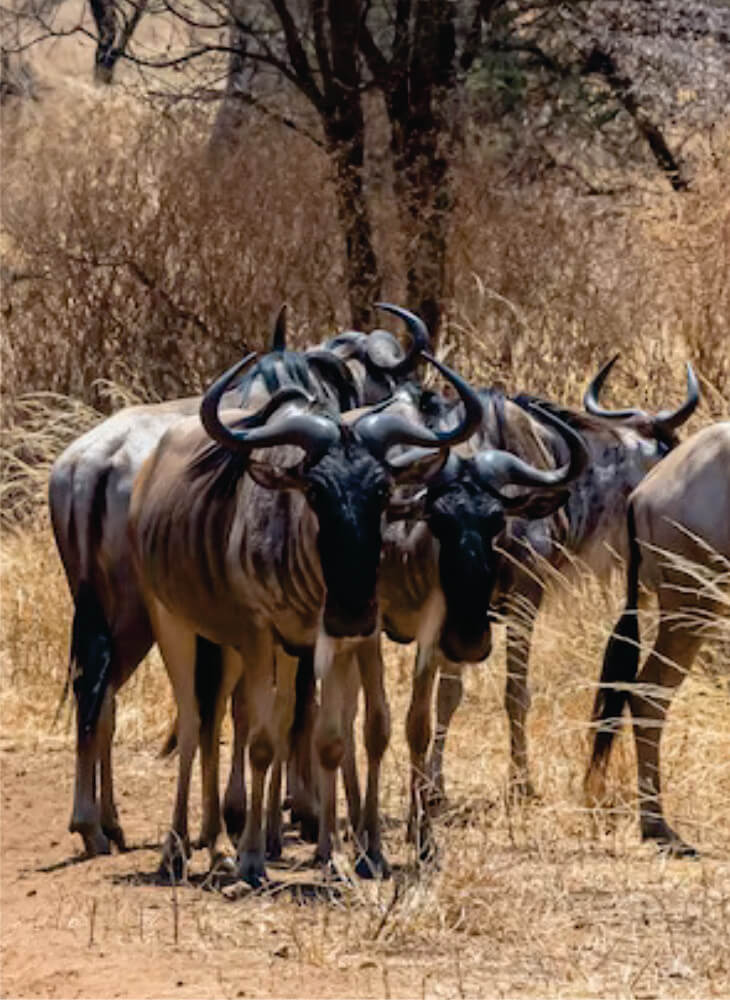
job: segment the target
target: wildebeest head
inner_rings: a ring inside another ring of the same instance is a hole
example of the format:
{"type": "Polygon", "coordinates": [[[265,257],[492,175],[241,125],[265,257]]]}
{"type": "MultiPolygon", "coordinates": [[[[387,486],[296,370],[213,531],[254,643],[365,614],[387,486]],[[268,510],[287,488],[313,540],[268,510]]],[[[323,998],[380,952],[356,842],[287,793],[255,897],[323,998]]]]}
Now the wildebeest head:
{"type": "Polygon", "coordinates": [[[691,364],[687,362],[687,391],[685,401],[675,410],[663,410],[654,415],[635,408],[612,410],[605,409],[599,402],[599,395],[604,382],[620,355],[616,354],[600,370],[591,382],[586,391],[583,399],[585,410],[593,415],[615,421],[621,421],[635,429],[646,441],[649,446],[645,454],[646,466],[645,471],[662,458],[680,442],[676,432],[678,428],[687,421],[698,405],[700,397],[698,381],[691,364]]]}
{"type": "Polygon", "coordinates": [[[439,576],[446,607],[446,617],[442,628],[440,643],[444,654],[454,661],[476,662],[485,658],[491,650],[490,603],[499,569],[499,556],[493,544],[505,527],[507,514],[527,519],[542,518],[554,512],[567,498],[566,486],[582,472],[588,459],[587,449],[581,436],[552,414],[540,410],[540,416],[564,437],[570,457],[562,468],[546,470],[534,467],[509,452],[485,448],[467,459],[452,453],[443,468],[430,482],[421,497],[404,504],[398,516],[413,516],[420,501],[422,514],[439,544],[439,576]],[[527,491],[517,495],[507,495],[501,491],[507,487],[526,487],[527,491]]]}
{"type": "MultiPolygon", "coordinates": [[[[217,409],[224,391],[256,355],[250,355],[219,379],[207,392],[201,406],[201,419],[208,434],[226,449],[247,455],[247,471],[258,484],[269,489],[301,490],[318,520],[317,544],[326,591],[323,619],[324,632],[334,637],[370,634],[376,625],[377,611],[375,593],[381,546],[381,521],[394,485],[408,480],[424,482],[437,473],[448,456],[448,447],[470,437],[482,419],[481,403],[476,393],[463,380],[429,355],[422,355],[453,383],[464,405],[464,415],[456,427],[447,431],[432,431],[397,414],[388,412],[383,403],[362,413],[353,413],[349,423],[340,417],[302,410],[286,414],[269,424],[232,430],[221,424],[217,409]],[[251,450],[293,444],[304,451],[304,458],[287,468],[250,458],[251,450]],[[390,464],[388,452],[399,444],[417,448],[409,461],[390,464]]],[[[421,341],[426,336],[423,324],[415,315],[391,306],[383,306],[403,318],[421,341]]],[[[266,409],[276,405],[275,398],[266,409]]]]}

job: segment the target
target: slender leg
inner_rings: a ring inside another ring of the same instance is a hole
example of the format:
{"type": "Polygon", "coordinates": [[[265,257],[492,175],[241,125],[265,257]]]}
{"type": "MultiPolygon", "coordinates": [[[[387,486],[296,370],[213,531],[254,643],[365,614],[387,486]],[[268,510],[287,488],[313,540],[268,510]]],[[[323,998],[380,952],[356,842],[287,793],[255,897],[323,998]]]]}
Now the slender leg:
{"type": "Polygon", "coordinates": [[[664,816],[661,794],[660,759],[660,743],[665,721],[673,696],[688,672],[701,644],[701,639],[665,618],[660,623],[654,647],[638,677],[630,698],[637,754],[640,822],[642,839],[656,839],[674,855],[690,855],[697,853],[668,824],[664,816]]]}
{"type": "Polygon", "coordinates": [[[299,823],[303,839],[314,843],[318,840],[319,806],[317,783],[314,776],[318,771],[318,764],[315,758],[314,735],[318,711],[313,660],[313,654],[300,657],[296,680],[296,703],[291,735],[291,755],[289,759],[287,773],[289,793],[291,800],[291,823],[299,823]]]}
{"type": "Polygon", "coordinates": [[[79,833],[82,837],[87,855],[91,857],[110,853],[109,839],[102,830],[99,804],[95,793],[98,737],[96,730],[85,739],[79,734],[77,738],[74,798],[69,828],[70,833],[79,833]]]}
{"type": "Polygon", "coordinates": [[[342,772],[348,809],[349,822],[353,832],[357,832],[361,824],[362,800],[356,762],[356,749],[354,733],[354,723],[357,712],[361,682],[357,657],[351,656],[348,665],[344,701],[344,718],[343,727],[345,739],[345,745],[342,763],[342,772]]]}
{"type": "Polygon", "coordinates": [[[411,795],[407,839],[415,845],[420,859],[425,860],[434,855],[434,847],[428,805],[428,794],[430,782],[427,776],[426,757],[432,736],[432,706],[434,685],[438,669],[437,659],[432,648],[419,647],[414,665],[411,700],[406,721],[406,731],[410,752],[411,774],[411,795]]]}
{"type": "Polygon", "coordinates": [[[245,827],[238,846],[238,870],[241,877],[257,888],[265,877],[263,819],[265,782],[268,769],[274,757],[276,742],[274,718],[274,678],[273,647],[270,635],[264,632],[255,632],[245,647],[245,660],[246,700],[250,725],[249,756],[252,777],[250,806],[247,811],[245,827]]]}
{"type": "Polygon", "coordinates": [[[509,787],[511,794],[518,798],[535,797],[535,792],[529,774],[527,739],[527,715],[531,702],[528,679],[529,655],[535,620],[542,598],[542,588],[534,581],[528,579],[519,589],[519,611],[510,616],[507,627],[507,671],[505,695],[505,705],[508,716],[510,733],[510,752],[509,787]]]}
{"type": "Polygon", "coordinates": [[[114,800],[112,764],[112,749],[115,726],[115,697],[112,688],[107,688],[97,726],[100,755],[101,826],[104,833],[121,850],[125,850],[125,839],[119,820],[114,800]]]}
{"type": "Polygon", "coordinates": [[[384,687],[384,674],[380,643],[380,636],[377,632],[358,647],[358,658],[365,699],[364,739],[368,760],[368,770],[366,791],[358,838],[364,854],[356,864],[356,873],[362,877],[371,878],[377,875],[389,877],[390,868],[381,848],[381,831],[379,811],[379,782],[381,762],[389,741],[390,731],[390,715],[384,687]]]}
{"type": "Polygon", "coordinates": [[[269,797],[267,813],[266,844],[266,853],[268,858],[277,859],[281,857],[282,849],[282,826],[281,791],[283,762],[289,758],[290,735],[295,709],[298,660],[279,647],[276,652],[276,691],[274,703],[274,722],[277,740],[274,760],[269,781],[269,797]]]}
{"type": "Polygon", "coordinates": [[[224,650],[219,646],[201,641],[199,636],[196,669],[196,687],[202,714],[200,732],[203,818],[198,846],[209,848],[212,866],[219,860],[216,847],[221,828],[221,814],[219,796],[220,733],[226,705],[241,676],[242,664],[240,657],[232,650],[224,650]],[[209,677],[200,676],[207,672],[209,677]]]}
{"type": "MultiPolygon", "coordinates": [[[[241,678],[232,693],[231,710],[233,726],[233,747],[230,773],[224,797],[223,812],[226,829],[233,843],[237,844],[244,830],[246,818],[245,753],[247,744],[249,723],[246,701],[246,686],[245,679],[241,678]]],[[[238,656],[235,650],[227,648],[224,652],[224,656],[238,656]]]]}
{"type": "Polygon", "coordinates": [[[321,687],[321,705],[315,729],[315,744],[319,759],[320,791],[320,806],[319,833],[315,859],[316,863],[326,864],[330,861],[333,849],[337,844],[336,777],[344,752],[343,715],[345,690],[344,677],[350,654],[336,656],[323,673],[321,687]]]}
{"type": "Polygon", "coordinates": [[[427,767],[429,795],[429,808],[436,812],[446,801],[444,778],[444,757],[446,740],[451,720],[462,699],[463,693],[463,664],[446,660],[443,656],[437,654],[440,671],[436,708],[436,727],[430,759],[427,767]]]}
{"type": "Polygon", "coordinates": [[[191,773],[200,733],[200,718],[195,690],[196,636],[167,610],[160,602],[153,598],[150,601],[150,613],[159,647],[175,694],[178,714],[178,746],[179,754],[177,791],[170,832],[164,844],[160,873],[164,875],[171,874],[176,879],[182,877],[186,861],[190,854],[188,830],[188,804],[191,773]]]}

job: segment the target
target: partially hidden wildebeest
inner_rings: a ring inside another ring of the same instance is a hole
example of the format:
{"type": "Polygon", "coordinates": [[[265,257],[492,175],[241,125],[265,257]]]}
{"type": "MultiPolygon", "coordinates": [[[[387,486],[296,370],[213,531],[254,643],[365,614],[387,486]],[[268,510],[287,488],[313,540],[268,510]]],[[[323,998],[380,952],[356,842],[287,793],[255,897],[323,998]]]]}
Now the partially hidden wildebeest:
{"type": "Polygon", "coordinates": [[[716,618],[729,616],[730,604],[730,421],[707,426],[680,445],[633,491],[629,499],[626,523],[629,552],[626,605],[606,648],[592,719],[597,726],[590,765],[586,777],[586,790],[593,804],[603,800],[606,767],[625,703],[630,705],[637,759],[641,839],[654,839],[675,856],[696,853],[667,823],[662,806],[660,771],[660,742],[670,704],[716,618]],[[658,597],[659,627],[654,645],[641,670],[639,624],[640,584],[658,597]]]}
{"type": "MultiPolygon", "coordinates": [[[[165,854],[176,865],[181,843],[187,852],[187,799],[191,764],[197,746],[200,718],[195,696],[194,634],[237,649],[242,654],[250,725],[249,755],[252,771],[251,805],[238,849],[240,875],[255,884],[265,874],[261,820],[264,779],[276,747],[276,734],[272,732],[273,656],[277,643],[288,653],[313,647],[322,693],[316,736],[321,778],[318,857],[327,862],[336,830],[335,775],[343,754],[344,666],[355,651],[365,694],[368,780],[363,813],[361,874],[388,869],[381,850],[378,799],[380,762],[388,740],[389,724],[377,630],[376,580],[381,549],[381,520],[395,483],[426,480],[442,466],[449,447],[469,437],[482,418],[478,397],[463,380],[429,355],[422,355],[451,381],[463,403],[463,416],[454,429],[433,432],[397,413],[367,411],[346,422],[338,412],[312,412],[308,401],[287,401],[273,423],[251,430],[235,426],[241,412],[229,412],[225,426],[218,413],[219,400],[252,356],[224,375],[206,394],[200,411],[204,429],[195,418],[170,428],[135,480],[128,523],[147,609],[177,697],[180,762],[178,794],[165,854]],[[389,462],[388,454],[399,444],[425,450],[404,461],[389,462]],[[254,449],[267,449],[267,460],[251,457],[254,449]],[[305,455],[292,464],[292,445],[305,455]]],[[[389,306],[412,326],[413,315],[389,306]]]]}
{"type": "MultiPolygon", "coordinates": [[[[131,676],[154,642],[151,625],[136,581],[126,527],[130,496],[135,476],[166,430],[181,420],[198,414],[201,399],[197,397],[156,404],[128,407],[104,421],[72,443],[54,463],[49,484],[49,507],[56,541],[74,602],[70,664],[78,716],[76,773],[70,830],[81,834],[87,854],[108,853],[111,841],[123,848],[125,842],[113,795],[112,752],[116,692],[131,676]]],[[[381,330],[369,335],[351,331],[302,354],[285,350],[285,313],[281,310],[275,327],[271,352],[246,374],[244,383],[231,391],[231,402],[259,408],[280,385],[297,384],[324,401],[330,401],[344,409],[384,399],[411,370],[425,344],[414,340],[405,355],[393,337],[381,330]]],[[[199,654],[209,673],[221,655],[210,643],[198,639],[199,654]]],[[[241,796],[233,785],[227,798],[233,803],[241,796]]],[[[240,779],[240,769],[232,772],[234,782],[240,779]]],[[[229,649],[224,655],[230,659],[237,655],[229,649]]]]}
{"type": "MultiPolygon", "coordinates": [[[[490,650],[488,566],[493,558],[491,541],[503,528],[506,514],[542,517],[565,501],[565,487],[581,472],[588,457],[581,437],[556,417],[546,412],[542,418],[564,438],[568,457],[563,467],[538,468],[504,450],[482,449],[477,455],[463,458],[452,452],[442,467],[416,494],[393,499],[386,513],[392,524],[385,530],[378,588],[384,631],[399,643],[418,639],[421,652],[414,673],[414,696],[406,726],[412,762],[412,834],[422,857],[431,853],[429,819],[421,801],[423,765],[430,738],[430,715],[426,690],[432,683],[430,651],[440,637],[466,659],[482,659],[490,650]],[[504,491],[519,488],[517,496],[504,491]]],[[[458,424],[461,403],[447,401],[431,391],[410,384],[401,388],[388,403],[387,413],[399,413],[412,420],[422,417],[432,431],[458,424]]],[[[356,832],[360,823],[361,798],[355,763],[353,727],[359,684],[357,665],[351,663],[344,709],[345,748],[342,763],[350,822],[356,832]]],[[[274,783],[274,794],[270,799],[268,850],[278,851],[278,785],[274,783]]],[[[298,728],[295,749],[305,761],[313,714],[309,714],[310,729],[298,728]]],[[[236,733],[246,719],[245,706],[236,711],[236,733]]],[[[407,464],[415,458],[413,449],[392,460],[407,464]]],[[[241,691],[237,687],[233,700],[240,701],[241,691]]]]}
{"type": "MultiPolygon", "coordinates": [[[[491,560],[482,568],[482,586],[492,593],[492,607],[507,618],[507,672],[505,701],[510,727],[510,790],[519,795],[534,795],[528,767],[526,720],[529,707],[528,666],[532,631],[550,575],[569,573],[576,562],[591,569],[600,578],[607,579],[618,558],[626,558],[625,516],[628,496],[646,474],[678,444],[676,431],[690,416],[699,402],[699,387],[691,365],[687,364],[687,393],[685,401],[675,410],[653,415],[637,409],[607,410],[599,404],[599,393],[618,355],[601,369],[587,388],[583,401],[587,412],[574,411],[525,394],[510,400],[495,392],[481,393],[485,415],[481,431],[469,444],[469,449],[504,448],[537,465],[553,466],[567,460],[565,437],[545,424],[539,413],[527,409],[533,403],[555,414],[581,434],[590,457],[580,476],[566,488],[563,507],[546,517],[528,520],[511,519],[491,560]]],[[[432,648],[441,670],[436,703],[436,732],[426,773],[434,805],[444,797],[443,755],[449,725],[462,696],[463,657],[459,649],[444,641],[432,648]]],[[[427,686],[415,711],[423,713],[430,691],[427,686]]],[[[466,603],[476,587],[463,591],[466,603]]]]}

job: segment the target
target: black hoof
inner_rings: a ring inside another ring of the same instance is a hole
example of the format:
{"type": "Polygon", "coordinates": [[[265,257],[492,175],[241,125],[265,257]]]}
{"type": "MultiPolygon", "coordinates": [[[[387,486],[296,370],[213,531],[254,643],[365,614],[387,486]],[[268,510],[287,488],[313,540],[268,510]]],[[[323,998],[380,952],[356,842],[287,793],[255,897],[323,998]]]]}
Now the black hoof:
{"type": "Polygon", "coordinates": [[[259,853],[251,851],[243,854],[238,862],[238,877],[255,889],[261,888],[268,879],[263,859],[259,853]]]}
{"type": "Polygon", "coordinates": [[[119,851],[123,852],[127,850],[125,837],[122,829],[119,824],[115,824],[111,825],[102,825],[102,830],[104,834],[110,842],[114,843],[119,851]]]}
{"type": "Polygon", "coordinates": [[[375,878],[388,879],[391,875],[391,868],[384,855],[379,851],[362,854],[358,859],[355,865],[355,872],[361,879],[377,879],[375,878]]]}
{"type": "Polygon", "coordinates": [[[660,853],[676,858],[695,859],[699,859],[699,852],[691,845],[685,842],[679,837],[673,838],[655,838],[660,853]]]}
{"type": "Polygon", "coordinates": [[[158,878],[166,884],[175,884],[185,880],[187,873],[187,859],[177,852],[174,856],[163,858],[158,869],[158,878]]]}
{"type": "Polygon", "coordinates": [[[266,860],[277,861],[282,857],[282,842],[280,834],[272,837],[267,836],[266,843],[266,860]]]}

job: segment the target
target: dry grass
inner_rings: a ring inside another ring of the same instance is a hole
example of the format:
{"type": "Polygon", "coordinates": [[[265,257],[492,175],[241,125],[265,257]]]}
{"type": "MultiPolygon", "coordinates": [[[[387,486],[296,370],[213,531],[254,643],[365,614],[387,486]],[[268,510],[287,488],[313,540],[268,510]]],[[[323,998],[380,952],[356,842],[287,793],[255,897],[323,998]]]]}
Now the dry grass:
{"type": "MultiPolygon", "coordinates": [[[[446,764],[452,806],[436,825],[442,852],[440,871],[419,874],[403,841],[408,769],[403,727],[412,651],[388,647],[388,685],[394,722],[382,793],[387,851],[402,867],[393,883],[343,885],[340,896],[304,908],[287,894],[242,897],[235,905],[197,887],[179,891],[175,940],[166,890],[127,883],[147,856],[113,859],[125,876],[93,884],[72,871],[55,885],[54,903],[32,915],[32,930],[79,961],[88,937],[123,964],[115,990],[141,996],[166,974],[165,996],[188,960],[204,995],[251,995],[488,996],[730,996],[730,863],[730,696],[725,625],[718,652],[708,651],[676,697],[662,745],[668,817],[703,853],[698,864],[668,861],[637,841],[633,748],[624,734],[608,776],[613,821],[596,825],[583,806],[581,787],[590,735],[587,722],[602,652],[620,605],[620,586],[605,591],[581,575],[551,602],[537,624],[532,661],[531,764],[541,801],[517,808],[504,795],[507,766],[503,647],[499,642],[491,662],[467,673],[465,702],[455,718],[446,764]],[[219,962],[218,983],[204,977],[219,962]]],[[[110,397],[100,377],[131,388],[134,398],[195,392],[245,346],[260,346],[278,302],[291,301],[300,341],[318,339],[345,321],[336,218],[324,160],[307,142],[252,122],[240,160],[213,176],[201,153],[208,122],[200,110],[164,118],[122,91],[111,99],[78,82],[5,116],[1,251],[6,269],[3,350],[4,455],[3,504],[23,526],[3,540],[0,710],[4,740],[29,751],[30,768],[43,769],[53,748],[73,746],[71,720],[53,721],[66,672],[70,600],[42,507],[48,464],[72,437],[128,397],[110,397]]],[[[443,347],[471,377],[576,403],[591,371],[615,349],[625,354],[609,397],[659,409],[682,397],[682,362],[691,356],[704,379],[705,402],[692,427],[729,413],[730,242],[728,157],[716,156],[689,196],[639,189],[620,199],[576,198],[546,183],[518,188],[502,185],[500,165],[481,148],[470,150],[460,165],[450,267],[454,286],[443,347]]],[[[152,758],[173,708],[164,671],[154,653],[119,696],[117,743],[122,779],[131,793],[121,806],[144,840],[159,834],[168,818],[174,769],[152,758]]],[[[386,182],[376,208],[378,248],[387,266],[387,294],[398,300],[403,281],[386,182]]],[[[99,962],[94,975],[72,986],[75,995],[104,994],[113,986],[99,962]]],[[[47,827],[61,837],[68,802],[46,817],[47,827]]]]}

